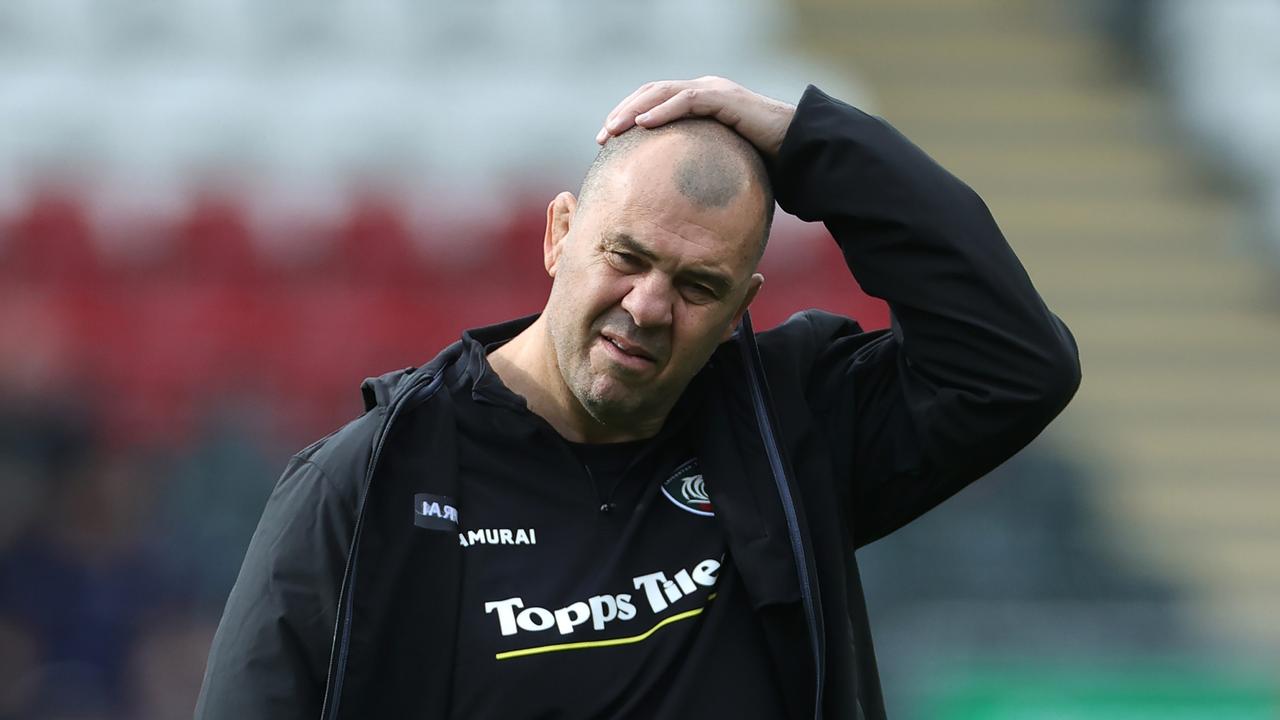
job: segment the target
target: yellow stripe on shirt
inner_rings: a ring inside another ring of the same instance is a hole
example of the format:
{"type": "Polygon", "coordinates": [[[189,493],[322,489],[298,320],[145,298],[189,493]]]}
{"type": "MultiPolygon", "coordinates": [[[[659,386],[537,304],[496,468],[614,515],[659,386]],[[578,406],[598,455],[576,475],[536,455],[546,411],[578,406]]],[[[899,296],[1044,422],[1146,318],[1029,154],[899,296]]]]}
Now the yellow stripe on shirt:
{"type": "MultiPolygon", "coordinates": [[[[498,653],[495,657],[499,660],[552,652],[614,646],[640,642],[651,636],[659,629],[669,624],[699,615],[706,609],[706,605],[665,618],[646,631],[637,635],[626,637],[605,640],[564,643],[522,649],[498,653]]],[[[707,598],[708,603],[715,598],[716,593],[711,593],[707,598]]]]}

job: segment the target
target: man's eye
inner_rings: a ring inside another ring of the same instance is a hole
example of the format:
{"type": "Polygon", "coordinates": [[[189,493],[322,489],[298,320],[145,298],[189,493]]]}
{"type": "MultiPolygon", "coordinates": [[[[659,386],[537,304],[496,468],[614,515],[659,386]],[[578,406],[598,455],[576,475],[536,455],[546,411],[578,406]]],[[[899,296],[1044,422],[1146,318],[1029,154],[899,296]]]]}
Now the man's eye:
{"type": "Polygon", "coordinates": [[[717,299],[715,292],[707,286],[696,284],[687,284],[685,288],[686,297],[691,301],[701,303],[713,302],[717,299]]]}
{"type": "Polygon", "coordinates": [[[610,251],[610,255],[614,257],[618,264],[630,267],[636,266],[638,263],[638,258],[635,256],[629,253],[618,251],[610,251]]]}

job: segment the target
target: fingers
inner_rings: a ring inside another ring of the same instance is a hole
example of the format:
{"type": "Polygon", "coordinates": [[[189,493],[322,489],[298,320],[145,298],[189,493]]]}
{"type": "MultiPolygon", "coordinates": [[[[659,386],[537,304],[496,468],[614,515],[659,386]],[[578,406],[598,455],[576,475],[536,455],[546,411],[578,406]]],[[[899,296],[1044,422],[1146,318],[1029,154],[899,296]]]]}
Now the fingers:
{"type": "Polygon", "coordinates": [[[711,114],[714,109],[708,101],[707,90],[695,88],[684,88],[664,101],[637,116],[633,122],[644,127],[655,127],[679,118],[691,115],[702,115],[711,114]]]}
{"type": "MultiPolygon", "coordinates": [[[[615,122],[615,119],[622,116],[623,112],[642,96],[653,94],[660,91],[668,83],[664,82],[650,82],[642,85],[621,101],[612,109],[606,117],[604,127],[607,131],[615,122]]],[[[631,114],[633,116],[639,112],[631,114]]]]}
{"type": "Polygon", "coordinates": [[[703,99],[706,90],[695,87],[696,81],[662,81],[645,84],[619,103],[607,117],[604,126],[596,137],[597,143],[603,143],[612,135],[618,135],[636,124],[648,127],[655,127],[669,121],[697,111],[696,102],[703,99]]]}
{"type": "Polygon", "coordinates": [[[604,144],[609,137],[619,135],[634,126],[653,128],[683,117],[704,116],[711,117],[737,132],[768,158],[777,154],[796,110],[795,106],[753,92],[725,78],[714,76],[704,76],[690,80],[649,82],[643,85],[619,102],[606,118],[604,126],[596,136],[596,143],[604,144]]]}
{"type": "Polygon", "coordinates": [[[647,83],[619,102],[606,118],[604,125],[597,137],[597,143],[603,143],[609,136],[619,134],[633,125],[635,117],[645,112],[677,91],[669,81],[647,83]]]}

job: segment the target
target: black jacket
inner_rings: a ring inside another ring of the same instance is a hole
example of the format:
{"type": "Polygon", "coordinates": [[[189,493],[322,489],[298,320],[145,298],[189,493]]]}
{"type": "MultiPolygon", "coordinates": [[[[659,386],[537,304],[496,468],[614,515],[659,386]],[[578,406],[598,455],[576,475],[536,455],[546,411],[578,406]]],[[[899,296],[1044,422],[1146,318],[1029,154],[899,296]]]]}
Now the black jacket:
{"type": "MultiPolygon", "coordinates": [[[[771,649],[786,668],[779,681],[793,717],[881,718],[885,715],[854,550],[908,523],[1002,462],[1033,439],[1065,406],[1081,381],[1077,350],[1069,330],[1044,304],[980,198],[888,125],[809,86],[770,171],[779,205],[805,220],[825,222],[864,291],[890,302],[891,329],[865,333],[854,320],[809,310],[756,337],[748,327],[718,349],[701,374],[706,393],[697,443],[706,476],[742,479],[710,486],[731,553],[771,649]]],[[[463,351],[458,342],[425,366],[365,381],[366,414],[294,456],[269,501],[214,640],[196,716],[223,719],[445,717],[450,689],[461,548],[450,533],[414,533],[403,517],[415,493],[458,496],[449,392],[437,392],[463,351]],[[396,419],[415,412],[433,428],[427,448],[398,435],[396,419]]]]}

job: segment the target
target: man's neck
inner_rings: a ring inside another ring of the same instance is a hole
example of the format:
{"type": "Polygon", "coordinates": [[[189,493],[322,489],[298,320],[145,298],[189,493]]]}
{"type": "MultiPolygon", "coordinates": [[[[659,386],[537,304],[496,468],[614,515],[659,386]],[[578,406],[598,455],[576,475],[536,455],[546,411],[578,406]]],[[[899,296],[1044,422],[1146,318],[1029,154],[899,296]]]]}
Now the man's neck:
{"type": "Polygon", "coordinates": [[[655,436],[662,425],[662,420],[621,428],[603,424],[587,413],[563,380],[543,317],[539,317],[533,324],[488,355],[490,365],[506,387],[524,398],[530,411],[546,420],[561,436],[570,441],[588,443],[609,443],[643,439],[655,436]]]}

